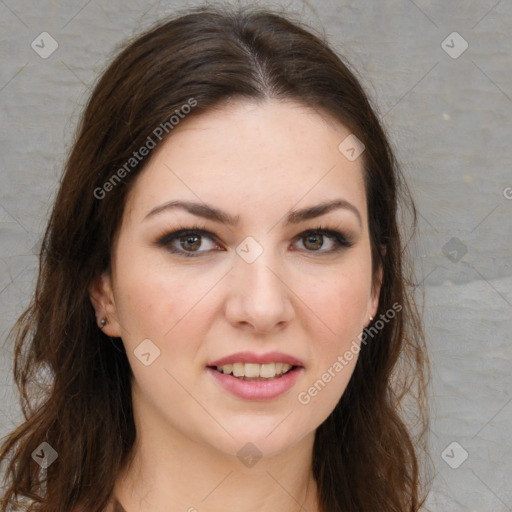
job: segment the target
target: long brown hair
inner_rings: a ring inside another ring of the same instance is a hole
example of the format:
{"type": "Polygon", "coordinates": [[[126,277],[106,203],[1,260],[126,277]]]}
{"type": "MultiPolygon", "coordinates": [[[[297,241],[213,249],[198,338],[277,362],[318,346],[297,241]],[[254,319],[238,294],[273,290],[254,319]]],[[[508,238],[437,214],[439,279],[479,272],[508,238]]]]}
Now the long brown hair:
{"type": "Polygon", "coordinates": [[[414,231],[417,213],[384,131],[358,79],[322,37],[289,16],[257,8],[195,8],[156,25],[126,45],[99,79],[83,114],[75,142],[68,159],[40,253],[38,279],[33,300],[9,333],[15,337],[15,380],[19,388],[25,421],[4,439],[0,455],[5,464],[6,491],[0,510],[5,512],[16,503],[25,503],[24,510],[45,512],[102,511],[109,502],[118,473],[130,459],[136,435],[131,404],[131,370],[120,338],[109,339],[98,327],[88,292],[89,283],[110,266],[112,241],[120,225],[128,190],[150,155],[130,161],[135,151],[148,144],[148,136],[159,142],[172,135],[171,116],[182,112],[183,105],[195,103],[188,116],[197,116],[233,97],[263,102],[266,98],[297,100],[344,124],[365,146],[363,157],[374,280],[382,267],[383,274],[378,313],[364,334],[370,341],[361,344],[361,352],[346,391],[328,419],[316,431],[312,468],[318,487],[322,512],[419,511],[427,496],[421,469],[422,454],[428,454],[426,439],[428,423],[427,391],[430,372],[420,313],[406,257],[407,243],[401,230],[400,211],[412,214],[405,223],[414,231]],[[59,454],[55,462],[42,471],[31,455],[45,441],[59,454]],[[159,139],[153,132],[161,127],[159,139]]]}

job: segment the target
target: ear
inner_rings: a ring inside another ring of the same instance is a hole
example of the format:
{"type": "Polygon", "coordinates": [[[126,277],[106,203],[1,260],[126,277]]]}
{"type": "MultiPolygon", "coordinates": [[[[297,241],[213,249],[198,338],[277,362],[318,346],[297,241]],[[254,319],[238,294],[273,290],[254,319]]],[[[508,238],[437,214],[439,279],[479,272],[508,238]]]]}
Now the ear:
{"type": "Polygon", "coordinates": [[[96,313],[97,326],[106,334],[111,337],[121,337],[121,328],[119,322],[113,293],[111,276],[109,271],[105,271],[92,281],[88,289],[91,301],[96,313]],[[100,323],[102,319],[106,319],[107,323],[102,327],[100,323]]]}
{"type": "MultiPolygon", "coordinates": [[[[371,296],[370,303],[368,309],[368,319],[370,315],[375,318],[378,309],[380,293],[381,288],[383,280],[383,266],[379,265],[376,281],[372,285],[371,296]]],[[[386,253],[386,246],[381,244],[380,248],[383,260],[386,253]]]]}
{"type": "Polygon", "coordinates": [[[380,292],[382,284],[383,276],[383,269],[381,265],[378,271],[377,280],[372,286],[370,303],[368,313],[368,315],[375,318],[377,313],[379,302],[380,292]]]}

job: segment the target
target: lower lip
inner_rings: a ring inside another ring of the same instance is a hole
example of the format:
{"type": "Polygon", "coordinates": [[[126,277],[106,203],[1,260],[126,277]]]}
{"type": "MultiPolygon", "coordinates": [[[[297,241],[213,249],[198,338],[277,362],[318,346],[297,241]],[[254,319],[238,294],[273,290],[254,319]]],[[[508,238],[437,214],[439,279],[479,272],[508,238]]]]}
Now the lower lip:
{"type": "Polygon", "coordinates": [[[222,387],[237,397],[248,400],[268,400],[276,398],[292,388],[303,371],[304,367],[297,367],[280,377],[271,380],[263,381],[244,381],[230,375],[224,374],[208,367],[207,369],[222,387]]]}

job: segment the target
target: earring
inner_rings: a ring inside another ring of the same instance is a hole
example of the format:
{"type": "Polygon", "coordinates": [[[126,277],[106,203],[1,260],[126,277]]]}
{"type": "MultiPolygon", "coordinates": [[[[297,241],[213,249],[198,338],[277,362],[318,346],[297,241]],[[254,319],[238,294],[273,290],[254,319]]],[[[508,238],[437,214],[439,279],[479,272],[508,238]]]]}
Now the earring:
{"type": "Polygon", "coordinates": [[[100,327],[101,329],[104,328],[107,323],[107,319],[106,318],[102,318],[100,321],[100,327]]]}
{"type": "Polygon", "coordinates": [[[374,317],[372,316],[369,317],[370,321],[372,321],[374,317]]]}

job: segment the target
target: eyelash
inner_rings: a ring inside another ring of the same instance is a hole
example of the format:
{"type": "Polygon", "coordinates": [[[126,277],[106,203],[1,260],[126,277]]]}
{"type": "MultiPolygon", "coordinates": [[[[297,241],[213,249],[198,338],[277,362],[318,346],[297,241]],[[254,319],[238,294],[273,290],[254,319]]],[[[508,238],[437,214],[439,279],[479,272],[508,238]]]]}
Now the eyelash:
{"type": "MultiPolygon", "coordinates": [[[[206,230],[204,226],[196,224],[188,227],[180,226],[178,229],[160,236],[155,243],[158,247],[163,247],[170,251],[171,253],[186,257],[199,257],[203,253],[207,253],[210,251],[201,251],[189,252],[174,248],[171,244],[174,240],[178,240],[188,235],[199,235],[211,239],[214,243],[218,238],[214,234],[206,230]]],[[[332,254],[353,246],[353,242],[341,232],[319,226],[318,228],[307,230],[294,237],[298,240],[305,238],[314,234],[324,235],[332,239],[336,246],[332,249],[325,251],[305,251],[311,253],[328,254],[332,254]]]]}

